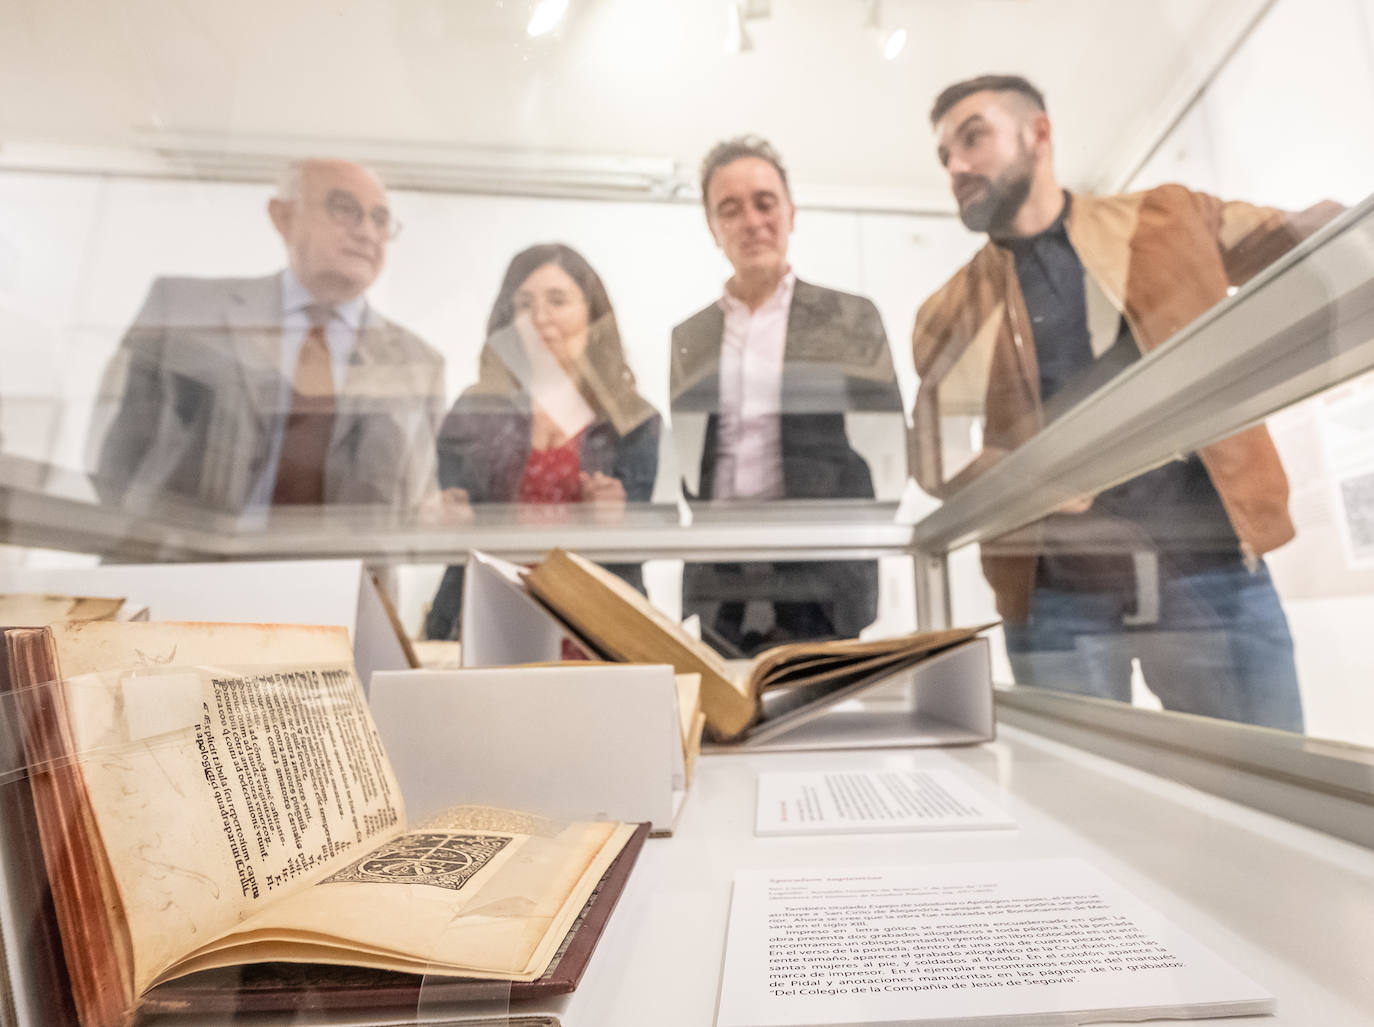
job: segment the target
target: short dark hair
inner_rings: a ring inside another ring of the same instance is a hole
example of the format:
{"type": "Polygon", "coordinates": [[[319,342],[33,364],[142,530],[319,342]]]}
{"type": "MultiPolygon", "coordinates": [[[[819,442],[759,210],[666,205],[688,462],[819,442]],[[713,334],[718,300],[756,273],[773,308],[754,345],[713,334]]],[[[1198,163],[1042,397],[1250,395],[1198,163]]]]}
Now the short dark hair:
{"type": "Polygon", "coordinates": [[[761,137],[751,134],[732,138],[719,143],[711,149],[702,162],[700,175],[702,204],[709,210],[707,195],[710,180],[716,171],[738,159],[749,157],[761,159],[772,165],[777,172],[787,195],[790,200],[790,188],[785,170],[780,156],[770,143],[761,137]]]}
{"type": "Polygon", "coordinates": [[[947,87],[937,96],[930,113],[931,125],[938,123],[951,108],[969,96],[984,91],[1017,93],[1031,101],[1037,109],[1043,112],[1047,110],[1044,97],[1040,90],[1024,77],[1018,75],[996,74],[986,74],[955,83],[947,87]]]}

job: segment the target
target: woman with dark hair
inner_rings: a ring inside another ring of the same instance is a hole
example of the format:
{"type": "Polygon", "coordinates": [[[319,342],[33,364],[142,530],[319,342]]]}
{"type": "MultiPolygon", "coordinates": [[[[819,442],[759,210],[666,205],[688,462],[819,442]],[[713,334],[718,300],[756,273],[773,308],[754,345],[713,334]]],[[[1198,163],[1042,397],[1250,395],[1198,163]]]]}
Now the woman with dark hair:
{"type": "MultiPolygon", "coordinates": [[[[487,340],[480,357],[478,382],[462,393],[445,420],[438,441],[439,477],[443,489],[463,489],[471,503],[537,504],[591,502],[604,511],[621,510],[627,502],[648,502],[656,476],[661,417],[639,393],[625,358],[609,297],[598,275],[580,254],[564,244],[536,245],[517,254],[510,263],[488,321],[487,340]]],[[[461,567],[448,568],[433,602],[425,630],[428,638],[457,638],[463,574],[461,567]]],[[[642,591],[638,565],[609,567],[642,591]]]]}

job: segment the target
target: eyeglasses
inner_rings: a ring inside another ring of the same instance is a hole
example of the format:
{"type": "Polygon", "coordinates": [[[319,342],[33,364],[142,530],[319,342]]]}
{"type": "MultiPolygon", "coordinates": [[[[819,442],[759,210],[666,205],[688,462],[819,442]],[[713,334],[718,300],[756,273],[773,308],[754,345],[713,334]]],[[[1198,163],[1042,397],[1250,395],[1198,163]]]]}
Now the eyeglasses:
{"type": "Polygon", "coordinates": [[[334,222],[349,229],[356,229],[361,225],[365,215],[369,218],[380,233],[388,239],[395,239],[400,232],[402,225],[391,213],[387,207],[378,205],[367,211],[353,194],[345,190],[333,189],[327,193],[324,202],[325,209],[334,222]]]}

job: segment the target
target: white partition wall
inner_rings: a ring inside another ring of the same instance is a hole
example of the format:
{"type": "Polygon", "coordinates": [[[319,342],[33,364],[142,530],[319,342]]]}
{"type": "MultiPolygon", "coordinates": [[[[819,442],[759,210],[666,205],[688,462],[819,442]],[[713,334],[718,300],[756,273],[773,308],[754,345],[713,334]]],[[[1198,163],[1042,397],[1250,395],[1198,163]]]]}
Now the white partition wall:
{"type": "Polygon", "coordinates": [[[1132,190],[1174,180],[1221,195],[1291,208],[1303,207],[1329,197],[1351,205],[1374,190],[1374,4],[1369,0],[1276,0],[1179,122],[1128,183],[1132,190]]]}

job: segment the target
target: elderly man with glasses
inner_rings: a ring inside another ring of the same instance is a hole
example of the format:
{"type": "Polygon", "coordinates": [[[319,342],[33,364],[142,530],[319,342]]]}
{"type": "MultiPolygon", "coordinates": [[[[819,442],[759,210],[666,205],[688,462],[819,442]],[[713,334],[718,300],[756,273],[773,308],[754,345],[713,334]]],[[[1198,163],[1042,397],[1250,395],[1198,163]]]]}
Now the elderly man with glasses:
{"type": "Polygon", "coordinates": [[[93,481],[104,499],[139,511],[173,496],[204,508],[235,513],[289,504],[370,504],[408,510],[435,496],[435,430],[443,409],[443,359],[438,352],[370,307],[364,296],[382,269],[388,243],[399,231],[380,181],[369,170],[345,161],[309,160],[290,165],[268,205],[269,217],[286,246],[287,268],[267,277],[242,279],[170,277],[156,279],[105,374],[92,425],[93,481]]]}

